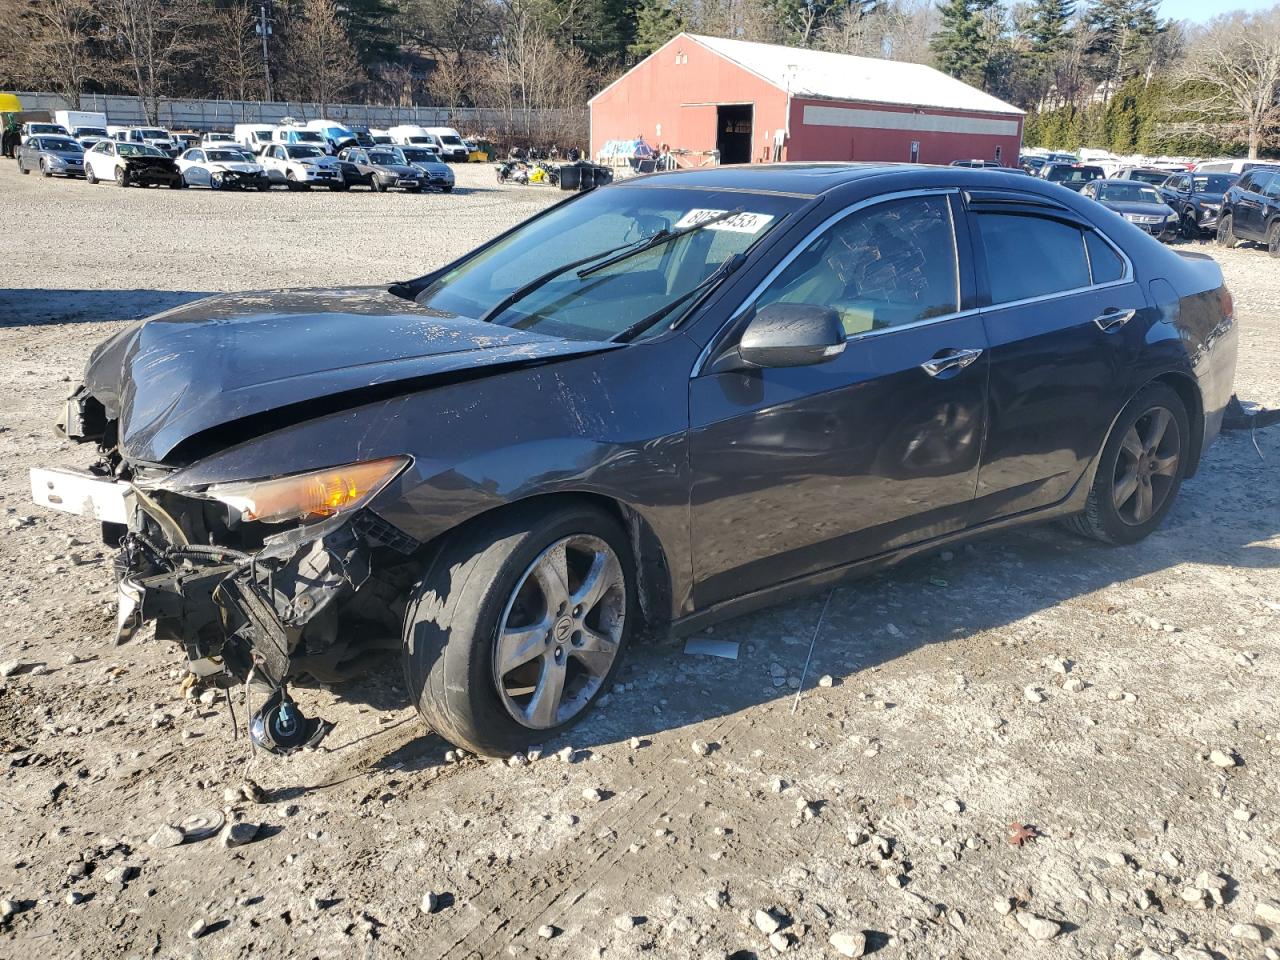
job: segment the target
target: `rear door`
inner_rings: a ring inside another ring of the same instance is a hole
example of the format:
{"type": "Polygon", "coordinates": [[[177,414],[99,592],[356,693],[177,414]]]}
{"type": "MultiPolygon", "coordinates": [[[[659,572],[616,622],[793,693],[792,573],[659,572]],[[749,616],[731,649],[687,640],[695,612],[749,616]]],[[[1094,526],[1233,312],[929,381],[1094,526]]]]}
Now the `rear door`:
{"type": "Polygon", "coordinates": [[[1233,231],[1237,237],[1254,240],[1264,240],[1264,211],[1266,203],[1265,191],[1273,175],[1270,171],[1256,169],[1246,173],[1238,184],[1239,198],[1233,211],[1233,231]]]}
{"type": "Polygon", "coordinates": [[[776,301],[831,306],[840,315],[848,340],[842,354],[824,363],[802,367],[717,372],[714,362],[696,372],[690,384],[693,549],[696,605],[703,606],[962,528],[973,498],[986,413],[986,340],[977,311],[960,309],[972,294],[967,235],[955,233],[959,196],[942,191],[860,203],[833,217],[797,246],[750,298],[708,355],[732,345],[757,308],[776,301]]]}
{"type": "Polygon", "coordinates": [[[969,220],[975,251],[984,328],[990,345],[989,422],[971,522],[978,523],[1055,503],[1066,497],[1102,444],[1113,419],[1129,396],[1131,361],[1139,355],[1148,318],[1146,299],[1134,279],[1131,264],[1117,247],[1068,210],[991,193],[968,198],[969,220]]]}

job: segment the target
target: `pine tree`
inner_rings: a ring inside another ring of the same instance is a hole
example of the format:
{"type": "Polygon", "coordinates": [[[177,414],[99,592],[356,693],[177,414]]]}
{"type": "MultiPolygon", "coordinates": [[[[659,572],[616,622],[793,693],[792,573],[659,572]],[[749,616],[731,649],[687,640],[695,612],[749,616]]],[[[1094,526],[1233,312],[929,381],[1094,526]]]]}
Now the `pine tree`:
{"type": "Polygon", "coordinates": [[[998,36],[992,37],[992,15],[997,12],[999,0],[947,0],[938,7],[941,17],[940,27],[929,45],[935,55],[939,69],[970,84],[985,87],[990,83],[997,54],[998,36]]]}
{"type": "Polygon", "coordinates": [[[627,52],[633,59],[640,59],[652,53],[685,28],[684,13],[669,0],[640,0],[636,12],[635,39],[627,46],[627,52]]]}

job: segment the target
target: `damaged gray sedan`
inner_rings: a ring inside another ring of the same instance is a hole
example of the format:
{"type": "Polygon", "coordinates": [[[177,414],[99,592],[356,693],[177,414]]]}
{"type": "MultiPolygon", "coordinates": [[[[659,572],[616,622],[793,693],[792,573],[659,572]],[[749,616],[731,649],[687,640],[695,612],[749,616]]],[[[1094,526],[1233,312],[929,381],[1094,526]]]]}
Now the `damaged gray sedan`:
{"type": "Polygon", "coordinates": [[[1085,198],[1028,178],[980,170],[830,165],[718,169],[638,178],[566,200],[440,270],[384,289],[307,290],[213,297],[152,317],[101,344],[64,408],[59,429],[100,452],[90,471],[33,470],[32,496],[45,506],[96,517],[117,553],[120,639],[150,621],[208,685],[253,689],[253,740],[282,753],[318,741],[326,724],[306,717],[289,686],[299,678],[342,681],[375,649],[400,647],[409,694],[427,724],[448,740],[480,753],[505,754],[545,740],[585,715],[614,677],[627,644],[640,630],[684,631],[1007,525],[1057,518],[1102,541],[1133,544],[1157,528],[1218,429],[1230,394],[1237,336],[1230,297],[1212,260],[1180,257],[1085,198]]]}

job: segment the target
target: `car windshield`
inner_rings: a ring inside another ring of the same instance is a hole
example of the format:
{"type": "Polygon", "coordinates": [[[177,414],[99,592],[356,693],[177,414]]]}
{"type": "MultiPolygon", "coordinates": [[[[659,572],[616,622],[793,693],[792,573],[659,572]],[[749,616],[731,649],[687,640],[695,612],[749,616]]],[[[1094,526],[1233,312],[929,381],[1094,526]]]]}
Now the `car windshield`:
{"type": "Polygon", "coordinates": [[[74,132],[75,136],[80,137],[87,137],[91,136],[98,137],[107,137],[106,129],[91,127],[77,127],[74,132]]]}
{"type": "Polygon", "coordinates": [[[140,156],[153,157],[163,157],[166,155],[157,148],[150,145],[122,142],[117,145],[119,155],[127,157],[136,157],[140,156]]]}
{"type": "Polygon", "coordinates": [[[1102,178],[1104,174],[1100,167],[1085,167],[1058,165],[1049,169],[1046,179],[1055,182],[1072,182],[1089,181],[1102,178]]]}
{"type": "Polygon", "coordinates": [[[168,135],[165,130],[157,129],[140,129],[135,131],[136,135],[146,139],[168,139],[168,135]]]}
{"type": "Polygon", "coordinates": [[[41,142],[44,149],[55,151],[73,153],[82,153],[83,149],[76,141],[68,139],[58,138],[45,138],[41,142]]]}
{"type": "Polygon", "coordinates": [[[394,164],[400,162],[395,154],[385,151],[380,151],[374,152],[372,151],[368,153],[369,162],[373,164],[394,164]]]}
{"type": "Polygon", "coordinates": [[[63,134],[67,132],[61,126],[54,124],[33,123],[29,127],[29,134],[45,134],[54,133],[63,134]]]}
{"type": "Polygon", "coordinates": [[[687,188],[621,187],[591,192],[531,222],[433,281],[416,299],[421,305],[477,319],[511,301],[491,319],[501,324],[568,339],[607,340],[632,331],[633,327],[658,311],[674,305],[678,308],[646,332],[651,335],[664,329],[697,300],[695,288],[735,254],[743,253],[778,225],[800,202],[793,198],[760,194],[726,194],[687,188]],[[626,251],[665,231],[680,232],[709,218],[735,214],[581,276],[571,266],[580,261],[584,270],[609,260],[607,253],[626,251]],[[536,289],[527,289],[557,270],[564,271],[536,289]]]}
{"type": "Polygon", "coordinates": [[[1213,174],[1215,175],[1193,176],[1193,191],[1199,193],[1225,193],[1237,179],[1235,175],[1229,174],[1213,174]]]}
{"type": "Polygon", "coordinates": [[[324,138],[320,134],[313,131],[293,131],[287,135],[292,140],[298,142],[313,143],[322,142],[324,138]]]}
{"type": "Polygon", "coordinates": [[[441,139],[443,143],[451,145],[462,145],[462,141],[460,137],[448,135],[443,135],[441,139]]]}
{"type": "Polygon", "coordinates": [[[240,151],[224,150],[208,150],[206,156],[209,161],[222,162],[243,162],[251,159],[240,151]]]}
{"type": "Polygon", "coordinates": [[[420,144],[431,144],[435,142],[433,138],[429,136],[410,136],[406,138],[407,143],[420,144]]]}
{"type": "Polygon", "coordinates": [[[314,158],[324,156],[323,151],[316,147],[308,146],[295,146],[286,147],[286,151],[289,158],[296,159],[314,158]]]}
{"type": "Polygon", "coordinates": [[[402,154],[406,162],[413,163],[426,163],[438,161],[438,154],[432,151],[419,148],[406,148],[402,150],[402,154]]]}
{"type": "Polygon", "coordinates": [[[1097,196],[1100,201],[1125,202],[1134,202],[1158,204],[1163,202],[1160,196],[1153,187],[1135,181],[1109,181],[1103,185],[1099,186],[1097,196]]]}

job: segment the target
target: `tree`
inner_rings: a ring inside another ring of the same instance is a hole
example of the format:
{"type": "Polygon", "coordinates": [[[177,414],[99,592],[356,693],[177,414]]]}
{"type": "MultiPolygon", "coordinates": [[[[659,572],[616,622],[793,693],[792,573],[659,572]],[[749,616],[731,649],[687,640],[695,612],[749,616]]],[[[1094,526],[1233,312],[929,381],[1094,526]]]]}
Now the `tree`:
{"type": "Polygon", "coordinates": [[[247,0],[233,0],[228,6],[214,8],[210,13],[202,58],[207,64],[217,92],[228,99],[247,100],[262,92],[265,77],[260,38],[256,31],[258,10],[247,0]]]}
{"type": "Polygon", "coordinates": [[[1193,41],[1185,64],[1178,75],[1184,87],[1179,109],[1189,117],[1173,125],[1183,134],[1210,134],[1246,142],[1250,159],[1256,158],[1280,127],[1280,6],[1254,15],[1240,12],[1216,18],[1193,41]]]}
{"type": "Polygon", "coordinates": [[[936,58],[939,69],[970,84],[989,89],[996,80],[997,65],[1001,58],[1002,13],[998,0],[948,0],[939,7],[941,18],[940,28],[931,41],[930,47],[936,58]]]}
{"type": "Polygon", "coordinates": [[[683,10],[668,0],[639,0],[634,40],[628,45],[627,52],[632,58],[639,59],[649,55],[687,27],[683,10]]]}
{"type": "Polygon", "coordinates": [[[333,0],[292,0],[282,18],[283,30],[284,62],[289,64],[284,83],[295,99],[316,103],[322,116],[330,104],[354,87],[363,78],[355,50],[333,0]]]}
{"type": "Polygon", "coordinates": [[[194,0],[97,0],[104,24],[113,39],[119,69],[141,102],[149,122],[158,124],[159,98],[166,93],[194,50],[194,37],[204,11],[194,0]]]}
{"type": "Polygon", "coordinates": [[[13,24],[22,36],[28,81],[38,88],[51,90],[60,95],[71,109],[79,109],[79,96],[86,84],[102,71],[101,61],[96,58],[91,42],[100,24],[91,0],[44,0],[40,3],[27,5],[18,24],[13,24]]]}
{"type": "Polygon", "coordinates": [[[1085,52],[1095,78],[1104,85],[1104,98],[1108,98],[1130,76],[1150,73],[1154,65],[1158,38],[1169,26],[1158,19],[1157,12],[1159,0],[1095,0],[1085,13],[1085,24],[1090,36],[1085,52]]]}

